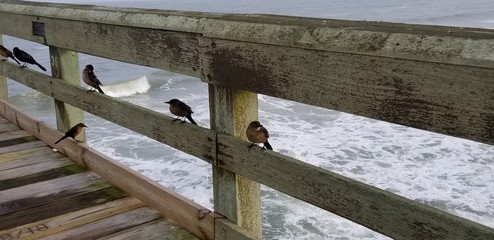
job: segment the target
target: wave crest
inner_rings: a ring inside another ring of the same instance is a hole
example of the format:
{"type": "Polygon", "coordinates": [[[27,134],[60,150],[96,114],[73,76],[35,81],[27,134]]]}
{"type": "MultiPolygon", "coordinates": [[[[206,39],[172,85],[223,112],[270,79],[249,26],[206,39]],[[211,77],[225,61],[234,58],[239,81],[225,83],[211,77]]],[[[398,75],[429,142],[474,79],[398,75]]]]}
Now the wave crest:
{"type": "Polygon", "coordinates": [[[106,95],[113,97],[125,97],[130,96],[136,94],[143,93],[147,92],[150,88],[151,87],[148,81],[146,76],[145,76],[140,77],[140,78],[119,83],[110,85],[107,85],[101,86],[102,90],[104,91],[106,95]]]}

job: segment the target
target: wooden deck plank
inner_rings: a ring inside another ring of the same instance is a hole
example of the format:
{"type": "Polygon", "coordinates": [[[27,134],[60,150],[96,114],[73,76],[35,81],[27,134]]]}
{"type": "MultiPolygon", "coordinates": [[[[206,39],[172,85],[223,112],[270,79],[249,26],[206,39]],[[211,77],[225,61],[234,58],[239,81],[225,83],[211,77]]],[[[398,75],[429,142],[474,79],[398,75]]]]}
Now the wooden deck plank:
{"type": "Polygon", "coordinates": [[[46,144],[40,141],[31,141],[33,142],[28,142],[11,146],[5,147],[0,147],[0,154],[9,153],[17,151],[20,151],[29,149],[44,146],[46,146],[46,144]]]}
{"type": "MultiPolygon", "coordinates": [[[[162,215],[171,219],[180,226],[186,229],[200,238],[209,239],[214,239],[214,219],[222,216],[211,212],[207,213],[204,217],[198,219],[198,214],[206,209],[205,208],[163,186],[122,164],[88,147],[84,144],[76,143],[72,141],[65,141],[57,145],[52,145],[62,134],[45,123],[38,121],[14,106],[10,105],[3,101],[0,101],[0,113],[5,116],[11,121],[17,123],[25,130],[46,142],[73,160],[86,166],[88,170],[93,171],[113,184],[144,202],[150,207],[159,211],[162,215]]],[[[203,136],[211,136],[208,141],[213,141],[215,137],[215,133],[211,132],[203,136]]],[[[159,131],[156,127],[152,132],[164,131],[161,126],[159,131]]],[[[206,151],[211,152],[216,146],[211,146],[214,147],[206,151]]],[[[178,126],[170,124],[172,128],[178,126]]],[[[198,148],[196,143],[194,148],[198,148]]]]}
{"type": "Polygon", "coordinates": [[[67,158],[67,157],[55,151],[54,151],[47,147],[38,148],[21,151],[14,152],[0,155],[0,171],[26,166],[47,161],[56,160],[63,158],[67,158]]]}
{"type": "MultiPolygon", "coordinates": [[[[93,150],[88,148],[81,148],[80,144],[71,142],[56,146],[60,152],[54,151],[44,143],[39,141],[27,142],[18,141],[0,148],[0,240],[5,236],[14,239],[92,239],[109,236],[119,240],[118,236],[131,239],[196,239],[191,232],[179,227],[171,220],[162,218],[158,211],[147,208],[135,212],[146,203],[126,209],[123,205],[121,210],[103,210],[99,212],[93,212],[89,210],[99,204],[108,207],[114,204],[109,202],[125,197],[129,195],[92,172],[78,173],[72,172],[74,166],[78,166],[80,172],[87,169],[81,165],[71,165],[63,155],[67,155],[77,163],[85,165],[92,162],[94,156],[93,150]],[[66,173],[55,173],[60,170],[67,170],[70,176],[60,176],[66,173]],[[66,146],[80,146],[75,149],[66,146]],[[8,189],[1,188],[9,184],[8,189]],[[81,215],[76,218],[75,212],[81,215]]],[[[26,117],[24,113],[10,111],[10,104],[9,111],[3,112],[4,108],[0,107],[0,112],[34,136],[52,145],[55,140],[45,136],[49,133],[51,137],[59,138],[60,132],[46,132],[45,124],[26,117]]],[[[209,231],[214,228],[207,225],[214,222],[215,215],[210,213],[201,219],[198,234],[208,236],[209,231]]],[[[6,141],[22,138],[20,130],[14,130],[1,135],[6,141]],[[18,131],[19,136],[13,136],[18,131]]],[[[122,170],[110,168],[106,164],[97,172],[103,176],[109,176],[106,172],[114,170],[121,172],[122,170]]],[[[160,203],[166,202],[169,208],[178,208],[175,204],[182,206],[183,202],[170,202],[160,197],[160,203]]],[[[137,196],[148,195],[150,191],[154,197],[155,186],[149,190],[133,192],[137,196]]],[[[144,188],[155,185],[154,181],[150,181],[144,188]]],[[[197,217],[194,213],[194,231],[196,226],[197,217]]],[[[105,157],[104,161],[110,161],[113,167],[114,161],[105,157]]],[[[123,184],[118,181],[112,183],[119,185],[123,184]]],[[[103,156],[99,153],[95,154],[99,157],[103,156]]],[[[190,231],[190,226],[185,225],[190,231]]],[[[124,167],[124,171],[129,169],[124,167]]],[[[191,205],[189,201],[185,203],[191,205]]]]}
{"type": "Polygon", "coordinates": [[[22,137],[32,136],[33,135],[28,133],[24,130],[15,130],[13,131],[0,133],[0,142],[3,141],[17,138],[22,137]]]}
{"type": "Polygon", "coordinates": [[[14,228],[2,231],[0,231],[0,236],[4,235],[26,240],[32,239],[36,239],[61,232],[73,228],[112,216],[131,210],[145,206],[142,202],[132,197],[124,198],[101,204],[62,215],[24,225],[14,228]]]}
{"type": "Polygon", "coordinates": [[[56,234],[47,236],[39,240],[55,240],[78,239],[93,239],[109,235],[116,232],[158,219],[162,216],[157,211],[144,207],[143,207],[107,218],[100,220],[75,228],[56,234]]]}
{"type": "Polygon", "coordinates": [[[189,240],[198,239],[197,237],[186,231],[178,228],[170,223],[170,221],[163,219],[158,219],[153,221],[121,231],[115,233],[98,239],[96,240],[119,240],[123,239],[130,240],[150,240],[154,239],[165,240],[189,240]]]}
{"type": "Polygon", "coordinates": [[[0,124],[9,123],[10,123],[10,121],[4,117],[2,116],[0,116],[0,124]]]}
{"type": "Polygon", "coordinates": [[[22,143],[30,142],[38,140],[36,137],[32,136],[24,136],[26,137],[21,137],[9,139],[10,140],[0,141],[0,147],[5,147],[14,145],[22,143]]]}
{"type": "MultiPolygon", "coordinates": [[[[87,169],[80,165],[74,163],[69,159],[65,159],[65,163],[60,166],[47,169],[43,171],[38,171],[41,169],[36,169],[29,167],[31,166],[20,168],[14,170],[19,170],[20,174],[14,178],[2,180],[0,187],[0,191],[3,190],[14,188],[38,182],[45,181],[70,175],[80,173],[87,171],[87,169]],[[21,169],[25,170],[27,171],[20,171],[21,169]],[[29,171],[31,170],[36,170],[33,172],[29,171]]],[[[56,162],[45,162],[48,163],[53,164],[56,162]]],[[[0,172],[1,176],[3,176],[3,172],[0,172]]]]}
{"type": "Polygon", "coordinates": [[[20,128],[12,123],[8,122],[6,123],[4,123],[0,124],[0,133],[6,133],[17,130],[20,130],[20,128]]]}
{"type": "Polygon", "coordinates": [[[86,191],[80,194],[54,201],[44,205],[41,205],[37,207],[15,212],[2,216],[1,215],[0,230],[4,230],[9,229],[30,223],[50,218],[86,208],[118,199],[129,195],[128,194],[115,187],[109,187],[107,188],[103,188],[91,191],[86,191]]]}
{"type": "Polygon", "coordinates": [[[56,159],[52,161],[45,161],[37,163],[33,163],[29,165],[7,169],[0,172],[0,181],[13,180],[41,172],[45,172],[52,169],[56,169],[76,164],[73,161],[67,158],[59,158],[61,159],[56,159]]]}
{"type": "Polygon", "coordinates": [[[100,179],[99,175],[89,172],[84,172],[76,175],[59,178],[48,181],[41,182],[21,187],[0,192],[0,201],[5,202],[13,201],[24,198],[30,196],[38,198],[49,194],[54,193],[65,190],[73,186],[89,182],[100,179]]]}

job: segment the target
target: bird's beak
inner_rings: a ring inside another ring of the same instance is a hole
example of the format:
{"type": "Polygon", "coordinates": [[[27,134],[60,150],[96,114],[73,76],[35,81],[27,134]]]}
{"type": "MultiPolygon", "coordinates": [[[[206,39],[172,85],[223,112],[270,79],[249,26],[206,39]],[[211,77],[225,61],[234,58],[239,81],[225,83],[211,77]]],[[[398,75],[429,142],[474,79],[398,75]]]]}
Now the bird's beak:
{"type": "Polygon", "coordinates": [[[170,102],[163,102],[166,103],[170,104],[170,102]]]}

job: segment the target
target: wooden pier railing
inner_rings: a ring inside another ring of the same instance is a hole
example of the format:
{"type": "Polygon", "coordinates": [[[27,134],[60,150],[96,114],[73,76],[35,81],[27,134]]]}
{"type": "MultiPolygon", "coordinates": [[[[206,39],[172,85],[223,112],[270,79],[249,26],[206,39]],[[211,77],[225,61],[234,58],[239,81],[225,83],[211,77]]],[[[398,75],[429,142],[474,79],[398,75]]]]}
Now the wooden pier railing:
{"type": "MultiPolygon", "coordinates": [[[[82,119],[82,110],[91,113],[199,158],[213,165],[214,201],[215,211],[198,220],[198,207],[180,203],[181,198],[164,190],[151,181],[120,169],[126,169],[100,156],[89,155],[82,151],[73,151],[64,144],[57,147],[120,187],[198,236],[204,238],[235,239],[261,238],[260,192],[259,183],[263,184],[396,239],[494,239],[494,229],[459,217],[271,151],[245,151],[244,131],[247,123],[257,118],[257,93],[263,94],[490,144],[494,144],[494,30],[305,18],[264,15],[242,15],[96,7],[92,6],[0,1],[0,33],[47,45],[50,49],[53,77],[28,69],[20,70],[17,65],[7,62],[0,63],[0,74],[54,98],[56,103],[58,128],[63,131],[82,119]],[[202,128],[191,124],[173,125],[169,116],[100,94],[85,94],[86,90],[80,86],[77,52],[171,71],[197,77],[209,84],[211,129],[202,128]],[[172,197],[175,205],[163,204],[172,197]]],[[[0,81],[1,98],[7,97],[5,81],[0,81]]],[[[41,139],[44,130],[39,128],[41,139]]]]}

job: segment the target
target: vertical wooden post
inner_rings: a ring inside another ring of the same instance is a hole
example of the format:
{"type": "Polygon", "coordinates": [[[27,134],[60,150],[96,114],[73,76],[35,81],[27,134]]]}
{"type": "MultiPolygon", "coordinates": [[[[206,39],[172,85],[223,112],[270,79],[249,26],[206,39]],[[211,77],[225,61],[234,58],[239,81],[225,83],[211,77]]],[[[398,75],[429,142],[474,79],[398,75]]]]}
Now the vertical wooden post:
{"type": "MultiPolygon", "coordinates": [[[[52,76],[64,80],[73,84],[80,85],[78,54],[75,52],[60,48],[52,47],[50,46],[49,50],[50,52],[50,57],[52,76]]],[[[60,101],[55,100],[55,108],[57,125],[57,129],[64,132],[66,131],[78,123],[84,121],[83,111],[79,109],[60,101]]],[[[77,139],[84,141],[85,139],[85,134],[80,134],[77,139]]]]}
{"type": "MultiPolygon", "coordinates": [[[[260,184],[241,176],[220,168],[213,166],[214,202],[215,211],[219,213],[249,232],[260,240],[262,236],[261,204],[260,197],[260,184]]],[[[209,93],[211,110],[211,124],[212,128],[220,132],[228,133],[241,138],[246,139],[245,132],[246,128],[251,121],[258,119],[258,103],[257,94],[249,92],[233,90],[218,86],[209,85],[209,93]]]]}
{"type": "MultiPolygon", "coordinates": [[[[0,75],[0,99],[4,100],[8,100],[8,90],[6,77],[2,75],[0,75]]],[[[0,44],[3,44],[3,39],[1,33],[0,36],[0,44]]]]}

